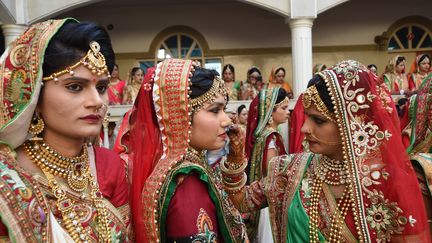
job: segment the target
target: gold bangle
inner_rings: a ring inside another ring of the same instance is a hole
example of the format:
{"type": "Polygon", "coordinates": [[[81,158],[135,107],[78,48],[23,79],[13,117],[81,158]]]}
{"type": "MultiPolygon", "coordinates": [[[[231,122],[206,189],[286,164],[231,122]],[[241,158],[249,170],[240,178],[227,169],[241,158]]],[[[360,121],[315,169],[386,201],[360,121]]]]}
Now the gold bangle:
{"type": "Polygon", "coordinates": [[[237,185],[234,187],[229,186],[224,180],[225,190],[228,194],[234,194],[242,189],[243,189],[246,184],[247,180],[247,178],[245,175],[240,182],[239,185],[237,185]]]}
{"type": "Polygon", "coordinates": [[[247,161],[243,162],[243,164],[236,168],[235,169],[227,168],[225,164],[226,162],[226,160],[223,160],[220,164],[220,168],[223,173],[227,175],[236,175],[242,173],[246,169],[247,165],[247,161]]]}
{"type": "Polygon", "coordinates": [[[245,172],[243,172],[243,175],[240,180],[239,180],[235,182],[230,182],[226,180],[228,178],[223,178],[223,182],[227,187],[231,188],[236,187],[243,183],[243,182],[245,179],[247,177],[245,172]]]}

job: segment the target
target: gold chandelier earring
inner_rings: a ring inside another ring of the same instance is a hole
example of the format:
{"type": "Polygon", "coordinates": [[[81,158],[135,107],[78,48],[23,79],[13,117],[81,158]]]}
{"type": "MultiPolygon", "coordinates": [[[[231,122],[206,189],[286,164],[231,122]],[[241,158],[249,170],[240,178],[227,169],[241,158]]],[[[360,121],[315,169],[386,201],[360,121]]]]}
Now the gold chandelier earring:
{"type": "Polygon", "coordinates": [[[44,131],[45,124],[43,120],[39,115],[35,113],[32,118],[28,131],[32,136],[33,137],[29,139],[33,141],[42,140],[42,138],[38,136],[38,135],[42,133],[43,129],[44,131]]]}

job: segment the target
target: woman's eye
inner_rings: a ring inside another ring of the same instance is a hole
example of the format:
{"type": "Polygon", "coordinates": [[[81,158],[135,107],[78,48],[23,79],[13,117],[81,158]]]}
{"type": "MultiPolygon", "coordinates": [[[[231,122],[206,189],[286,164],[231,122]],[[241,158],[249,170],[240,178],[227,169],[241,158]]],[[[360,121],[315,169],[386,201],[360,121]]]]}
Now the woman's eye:
{"type": "Polygon", "coordinates": [[[316,123],[320,125],[326,122],[326,120],[319,118],[315,118],[317,117],[313,118],[313,119],[315,122],[316,123]]]}
{"type": "Polygon", "coordinates": [[[67,84],[66,88],[72,91],[77,92],[82,90],[83,89],[81,85],[76,83],[73,83],[68,85],[67,84]]]}
{"type": "Polygon", "coordinates": [[[104,94],[106,91],[108,87],[106,86],[108,85],[100,85],[96,87],[98,91],[100,94],[104,94]]]}
{"type": "Polygon", "coordinates": [[[215,113],[215,114],[219,113],[220,109],[218,108],[214,108],[210,109],[210,112],[215,113]]]}

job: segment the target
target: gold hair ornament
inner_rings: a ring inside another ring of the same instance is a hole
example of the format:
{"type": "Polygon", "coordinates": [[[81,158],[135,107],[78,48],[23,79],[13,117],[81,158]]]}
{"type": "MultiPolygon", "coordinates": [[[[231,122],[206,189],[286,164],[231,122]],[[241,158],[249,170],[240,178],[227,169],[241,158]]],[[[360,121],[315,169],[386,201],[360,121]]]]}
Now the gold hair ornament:
{"type": "Polygon", "coordinates": [[[217,76],[213,81],[212,87],[207,92],[200,96],[189,100],[189,104],[191,108],[192,113],[195,113],[202,109],[207,102],[213,102],[216,98],[218,95],[222,95],[226,100],[227,92],[225,88],[224,81],[217,76]]]}
{"type": "Polygon", "coordinates": [[[229,65],[227,65],[225,71],[228,71],[233,72],[233,69],[232,71],[229,65]]]}
{"type": "Polygon", "coordinates": [[[109,78],[111,77],[107,67],[105,58],[100,51],[100,47],[99,42],[93,41],[89,43],[90,48],[86,55],[82,58],[76,63],[58,72],[54,73],[47,77],[43,77],[43,81],[48,81],[53,80],[56,82],[58,81],[58,77],[64,74],[69,73],[72,77],[76,72],[72,71],[80,65],[82,65],[89,69],[92,73],[98,75],[106,74],[109,78]]]}
{"type": "Polygon", "coordinates": [[[314,103],[318,111],[329,120],[335,123],[336,123],[336,120],[333,113],[329,112],[329,111],[319,95],[318,90],[317,90],[315,85],[311,85],[305,92],[303,96],[303,104],[305,109],[309,108],[312,104],[313,103],[314,103]]]}
{"type": "Polygon", "coordinates": [[[289,103],[289,98],[286,96],[282,101],[276,104],[275,104],[274,108],[277,109],[282,106],[289,103]]]}

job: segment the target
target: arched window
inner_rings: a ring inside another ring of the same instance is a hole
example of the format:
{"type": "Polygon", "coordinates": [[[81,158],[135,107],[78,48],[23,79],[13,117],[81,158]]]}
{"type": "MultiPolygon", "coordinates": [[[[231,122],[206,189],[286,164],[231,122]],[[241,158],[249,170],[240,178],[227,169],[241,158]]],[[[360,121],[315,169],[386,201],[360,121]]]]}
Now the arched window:
{"type": "Polygon", "coordinates": [[[432,34],[430,30],[423,26],[418,24],[405,24],[394,31],[390,37],[387,47],[388,51],[419,51],[432,50],[432,34]]]}
{"type": "Polygon", "coordinates": [[[432,20],[425,17],[419,16],[409,16],[398,20],[394,23],[382,34],[375,37],[375,44],[376,42],[381,50],[386,50],[389,52],[419,52],[432,51],[432,20]]]}
{"type": "Polygon", "coordinates": [[[162,41],[157,50],[155,55],[158,62],[167,58],[171,58],[192,59],[196,59],[203,62],[204,58],[203,51],[198,41],[193,37],[184,33],[177,33],[167,37],[162,41]]]}
{"type": "Polygon", "coordinates": [[[140,66],[145,70],[150,67],[167,58],[191,59],[200,61],[204,67],[216,70],[221,73],[222,58],[216,56],[206,57],[205,55],[209,50],[208,44],[204,37],[198,31],[186,26],[172,26],[160,32],[154,39],[150,46],[150,52],[154,53],[154,59],[148,59],[140,60],[140,66]]]}

